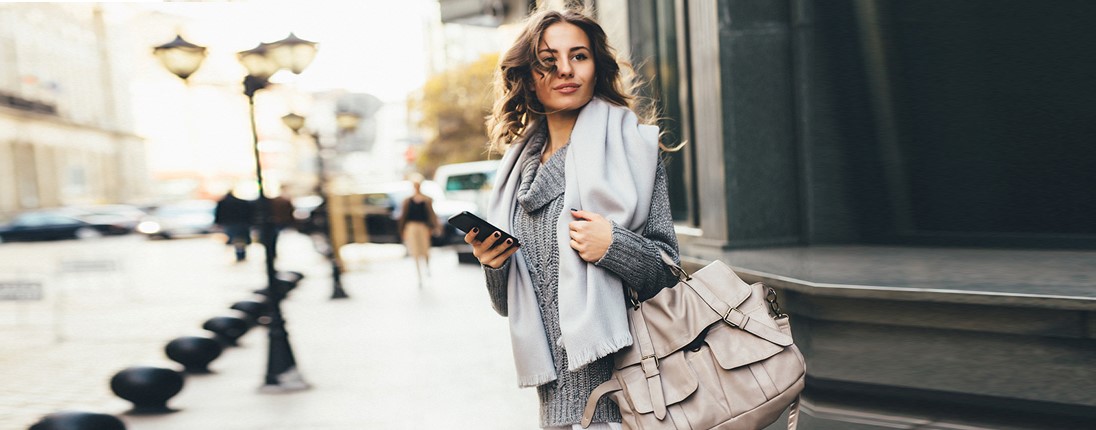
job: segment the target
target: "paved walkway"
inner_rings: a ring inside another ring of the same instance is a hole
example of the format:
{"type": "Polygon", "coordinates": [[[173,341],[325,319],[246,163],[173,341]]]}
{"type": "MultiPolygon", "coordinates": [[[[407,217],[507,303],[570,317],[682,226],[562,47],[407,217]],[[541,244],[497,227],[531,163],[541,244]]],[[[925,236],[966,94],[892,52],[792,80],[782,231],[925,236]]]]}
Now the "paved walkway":
{"type": "MultiPolygon", "coordinates": [[[[215,429],[392,429],[445,428],[510,429],[537,428],[536,392],[515,388],[506,322],[491,311],[478,267],[457,264],[455,254],[435,249],[432,277],[420,291],[413,278],[413,262],[402,257],[402,247],[371,245],[347,249],[351,271],[343,279],[351,299],[331,301],[327,267],[302,235],[285,234],[280,248],[279,269],[302,271],[307,277],[283,305],[297,366],[312,389],[284,394],[259,394],[266,366],[266,330],[256,327],[241,339],[241,346],[229,349],[209,366],[214,374],[188,376],[182,392],[167,403],[178,412],[160,415],[125,415],[131,405],[109,392],[109,377],[124,367],[149,364],[179,368],[163,356],[163,346],[175,337],[202,333],[201,324],[210,317],[225,314],[233,302],[251,297],[250,291],[262,286],[261,248],[253,248],[253,261],[235,266],[227,249],[209,238],[147,243],[139,238],[112,238],[95,243],[68,242],[84,260],[112,260],[122,269],[83,274],[81,278],[51,273],[48,288],[65,293],[50,295],[38,302],[0,302],[0,340],[5,346],[0,361],[0,428],[24,429],[46,413],[74,409],[113,414],[123,419],[130,430],[215,429]]],[[[60,245],[6,244],[0,247],[0,261],[37,261],[60,245]]],[[[50,272],[49,267],[22,267],[25,274],[50,272]]]]}

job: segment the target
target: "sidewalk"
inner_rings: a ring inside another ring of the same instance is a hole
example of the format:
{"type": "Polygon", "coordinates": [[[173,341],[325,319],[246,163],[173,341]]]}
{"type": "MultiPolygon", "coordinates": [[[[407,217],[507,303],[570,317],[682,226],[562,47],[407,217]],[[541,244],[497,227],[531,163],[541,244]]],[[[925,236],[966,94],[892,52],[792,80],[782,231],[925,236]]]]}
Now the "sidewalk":
{"type": "MultiPolygon", "coordinates": [[[[299,371],[313,388],[293,393],[259,394],[266,367],[266,329],[254,328],[240,340],[241,346],[228,349],[210,365],[211,375],[188,375],[182,392],[167,403],[178,412],[160,415],[125,415],[131,404],[109,394],[109,377],[125,366],[149,364],[179,368],[163,356],[163,346],[176,336],[199,333],[205,318],[225,314],[234,301],[251,298],[250,291],[262,286],[261,249],[253,248],[253,260],[240,267],[219,260],[206,270],[219,272],[219,291],[194,285],[191,263],[208,262],[210,256],[193,255],[175,262],[181,271],[173,275],[163,267],[161,291],[174,291],[169,303],[145,298],[144,307],[156,306],[172,324],[144,323],[118,317],[126,311],[103,301],[81,312],[101,314],[137,327],[118,329],[110,357],[100,356],[103,343],[62,342],[45,344],[0,358],[0,378],[16,372],[51,373],[35,381],[53,381],[54,387],[18,386],[34,382],[17,378],[0,391],[0,410],[16,407],[42,414],[73,409],[113,414],[124,420],[129,430],[220,429],[404,429],[435,428],[520,429],[537,427],[536,392],[516,389],[506,321],[491,311],[478,266],[458,265],[454,253],[435,249],[432,278],[421,291],[414,280],[413,264],[399,246],[357,245],[346,252],[350,257],[343,283],[351,299],[330,300],[331,287],[327,263],[311,250],[307,237],[286,233],[279,249],[278,269],[301,271],[307,277],[282,305],[299,371]],[[181,327],[178,315],[203,315],[192,319],[190,332],[178,332],[168,327],[181,327]],[[101,381],[101,387],[85,381],[77,390],[65,385],[76,380],[101,381]],[[129,363],[108,368],[96,368],[80,363],[129,363]],[[20,402],[11,402],[12,390],[18,391],[20,402]]],[[[221,244],[198,242],[220,258],[221,244]]],[[[12,422],[4,420],[4,412],[0,412],[0,428],[12,422]]],[[[77,338],[89,334],[70,329],[77,338]]]]}

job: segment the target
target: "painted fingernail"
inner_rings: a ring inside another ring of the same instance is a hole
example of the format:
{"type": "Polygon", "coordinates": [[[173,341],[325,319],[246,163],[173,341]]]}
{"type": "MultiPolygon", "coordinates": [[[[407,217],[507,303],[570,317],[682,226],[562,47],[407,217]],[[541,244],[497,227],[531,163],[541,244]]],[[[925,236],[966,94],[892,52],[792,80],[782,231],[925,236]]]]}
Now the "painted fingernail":
{"type": "Polygon", "coordinates": [[[477,228],[472,228],[471,232],[474,233],[478,233],[479,231],[479,229],[477,228]]]}
{"type": "Polygon", "coordinates": [[[511,244],[513,243],[512,239],[507,239],[506,242],[507,244],[511,244]]]}
{"type": "Polygon", "coordinates": [[[493,236],[496,238],[500,237],[501,236],[499,232],[495,232],[494,234],[493,232],[493,236]]]}
{"type": "Polygon", "coordinates": [[[569,209],[572,211],[578,211],[577,209],[573,208],[569,209]]]}

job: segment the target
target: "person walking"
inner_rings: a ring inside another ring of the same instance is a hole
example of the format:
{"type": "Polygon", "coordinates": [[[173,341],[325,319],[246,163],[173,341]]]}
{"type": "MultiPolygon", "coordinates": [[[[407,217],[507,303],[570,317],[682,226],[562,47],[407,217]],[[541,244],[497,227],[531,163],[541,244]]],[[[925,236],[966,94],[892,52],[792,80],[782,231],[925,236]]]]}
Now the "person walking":
{"type": "Polygon", "coordinates": [[[436,214],[433,209],[433,200],[421,192],[422,176],[416,176],[411,179],[414,193],[403,201],[400,216],[398,220],[398,229],[402,240],[407,249],[409,256],[414,259],[418,284],[422,289],[424,272],[429,276],[429,257],[431,241],[431,236],[441,236],[441,226],[436,214]]]}
{"type": "Polygon", "coordinates": [[[238,198],[231,189],[218,202],[215,208],[215,214],[214,223],[221,227],[227,238],[226,244],[234,246],[236,262],[246,261],[247,246],[251,244],[251,229],[255,215],[254,203],[238,198]]]}
{"type": "Polygon", "coordinates": [[[276,257],[278,239],[282,230],[295,224],[295,219],[294,214],[295,208],[291,200],[288,196],[288,188],[283,186],[279,195],[270,199],[270,213],[272,228],[270,233],[270,237],[265,239],[270,241],[272,245],[270,249],[274,252],[276,257]]]}
{"type": "MultiPolygon", "coordinates": [[[[636,100],[620,75],[625,63],[618,61],[600,24],[581,11],[540,11],[530,16],[516,40],[500,59],[495,81],[498,98],[488,119],[490,149],[503,153],[487,214],[489,222],[517,238],[517,247],[496,233],[479,242],[475,228],[464,237],[485,270],[487,288],[494,310],[509,319],[518,386],[538,389],[541,428],[577,430],[589,393],[612,375],[613,353],[632,343],[626,311],[628,297],[642,302],[678,281],[659,255],[663,252],[678,262],[678,248],[669,205],[665,172],[660,162],[659,130],[632,110],[636,100]]],[[[619,409],[605,397],[597,404],[590,429],[621,429],[619,409]]]]}

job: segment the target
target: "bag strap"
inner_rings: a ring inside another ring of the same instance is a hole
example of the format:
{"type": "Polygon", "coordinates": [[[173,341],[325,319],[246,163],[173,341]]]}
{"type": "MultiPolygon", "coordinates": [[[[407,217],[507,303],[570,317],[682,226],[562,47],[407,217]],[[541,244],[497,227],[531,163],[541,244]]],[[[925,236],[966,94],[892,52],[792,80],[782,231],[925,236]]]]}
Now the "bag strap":
{"type": "Polygon", "coordinates": [[[653,344],[653,340],[641,309],[629,311],[629,321],[636,336],[634,340],[641,358],[640,364],[645,376],[653,407],[655,417],[660,420],[664,419],[667,413],[666,404],[662,387],[661,374],[659,368],[658,356],[653,344]]]}
{"type": "MultiPolygon", "coordinates": [[[[761,323],[752,319],[747,315],[721,299],[702,282],[688,282],[693,279],[686,272],[673,262],[665,252],[660,249],[660,254],[663,260],[672,270],[678,271],[681,282],[689,287],[716,313],[722,316],[723,321],[733,326],[741,329],[775,344],[786,347],[793,343],[793,339],[777,329],[761,323]]],[[[742,282],[736,276],[735,280],[742,282]]]]}
{"type": "Polygon", "coordinates": [[[582,428],[587,428],[590,424],[598,402],[603,396],[623,389],[620,383],[616,378],[611,378],[594,389],[589,396],[583,412],[581,423],[582,428]]]}
{"type": "Polygon", "coordinates": [[[797,428],[799,412],[801,400],[801,395],[794,400],[790,407],[787,422],[788,426],[788,430],[796,430],[797,428]]]}

